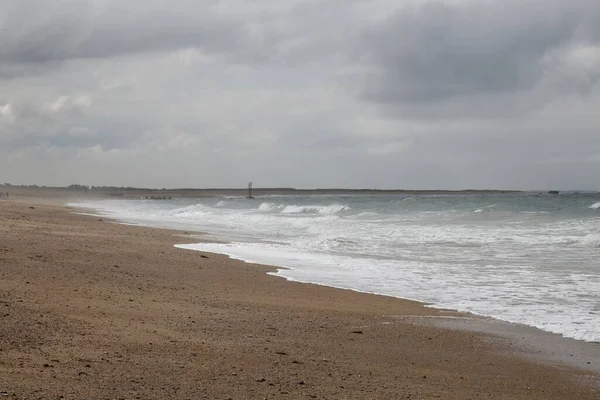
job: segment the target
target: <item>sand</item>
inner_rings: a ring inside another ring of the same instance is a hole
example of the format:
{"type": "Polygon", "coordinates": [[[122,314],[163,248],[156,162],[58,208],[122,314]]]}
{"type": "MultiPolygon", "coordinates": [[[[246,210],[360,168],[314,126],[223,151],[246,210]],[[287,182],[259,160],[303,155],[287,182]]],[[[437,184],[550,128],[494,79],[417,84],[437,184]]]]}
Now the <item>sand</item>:
{"type": "Polygon", "coordinates": [[[532,359],[488,331],[417,322],[442,320],[449,316],[471,317],[456,313],[424,307],[421,303],[307,284],[289,282],[266,274],[274,268],[244,263],[219,255],[176,249],[172,245],[198,241],[182,232],[121,225],[107,219],[74,214],[74,210],[58,205],[61,199],[18,198],[0,201],[0,397],[26,399],[306,399],[480,399],[600,399],[597,352],[590,357],[587,371],[543,357],[532,359]]]}

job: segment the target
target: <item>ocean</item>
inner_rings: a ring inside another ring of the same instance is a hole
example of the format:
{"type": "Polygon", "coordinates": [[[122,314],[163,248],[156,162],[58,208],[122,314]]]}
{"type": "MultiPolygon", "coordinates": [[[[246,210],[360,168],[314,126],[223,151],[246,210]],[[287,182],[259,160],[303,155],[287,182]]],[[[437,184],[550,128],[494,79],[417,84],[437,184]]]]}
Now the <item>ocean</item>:
{"type": "Polygon", "coordinates": [[[569,194],[553,195],[526,194],[454,195],[372,195],[268,196],[249,199],[241,197],[221,197],[198,199],[150,200],[105,200],[74,203],[70,206],[94,208],[97,213],[128,223],[203,232],[217,242],[179,245],[180,248],[227,254],[236,259],[288,268],[278,270],[275,275],[294,281],[307,282],[422,301],[436,307],[460,310],[536,327],[584,341],[600,341],[600,195],[569,194]]]}

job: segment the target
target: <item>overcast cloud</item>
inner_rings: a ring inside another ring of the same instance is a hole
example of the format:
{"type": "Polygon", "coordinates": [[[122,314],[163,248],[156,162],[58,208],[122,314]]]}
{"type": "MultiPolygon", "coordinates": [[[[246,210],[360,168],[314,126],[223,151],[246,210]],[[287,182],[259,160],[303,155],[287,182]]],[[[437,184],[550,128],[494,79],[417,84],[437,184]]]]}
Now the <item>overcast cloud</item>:
{"type": "Polygon", "coordinates": [[[600,166],[600,3],[596,0],[455,0],[451,1],[343,0],[192,0],[4,0],[0,2],[0,182],[65,185],[73,183],[162,187],[238,187],[252,179],[256,186],[386,188],[431,188],[600,189],[597,176],[600,166]]]}

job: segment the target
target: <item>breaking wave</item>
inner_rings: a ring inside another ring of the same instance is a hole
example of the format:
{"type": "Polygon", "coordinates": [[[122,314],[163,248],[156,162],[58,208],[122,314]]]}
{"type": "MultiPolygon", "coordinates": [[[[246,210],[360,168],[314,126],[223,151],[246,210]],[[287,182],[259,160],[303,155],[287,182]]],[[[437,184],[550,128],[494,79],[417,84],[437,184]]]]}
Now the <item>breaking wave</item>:
{"type": "Polygon", "coordinates": [[[597,202],[593,204],[588,208],[593,209],[599,209],[600,207],[600,202],[597,202]]]}
{"type": "Polygon", "coordinates": [[[589,234],[585,236],[580,240],[579,244],[580,244],[586,247],[600,247],[600,233],[592,233],[594,234],[589,234]]]}
{"type": "Polygon", "coordinates": [[[350,206],[339,204],[326,205],[328,206],[320,205],[291,205],[285,206],[280,213],[287,214],[311,213],[324,214],[333,214],[344,211],[348,211],[352,208],[350,206]]]}
{"type": "Polygon", "coordinates": [[[205,214],[210,213],[210,210],[202,204],[195,204],[188,206],[174,209],[171,213],[172,216],[178,218],[185,218],[194,217],[205,214]]]}
{"type": "Polygon", "coordinates": [[[336,203],[329,205],[278,205],[274,203],[264,202],[258,207],[258,211],[264,212],[268,212],[276,210],[280,210],[281,214],[304,214],[308,213],[313,214],[322,214],[327,215],[334,214],[345,211],[351,210],[351,206],[336,203]]]}
{"type": "Polygon", "coordinates": [[[258,208],[258,211],[260,211],[264,212],[273,210],[276,206],[276,204],[272,203],[264,202],[266,203],[262,203],[258,208]]]}

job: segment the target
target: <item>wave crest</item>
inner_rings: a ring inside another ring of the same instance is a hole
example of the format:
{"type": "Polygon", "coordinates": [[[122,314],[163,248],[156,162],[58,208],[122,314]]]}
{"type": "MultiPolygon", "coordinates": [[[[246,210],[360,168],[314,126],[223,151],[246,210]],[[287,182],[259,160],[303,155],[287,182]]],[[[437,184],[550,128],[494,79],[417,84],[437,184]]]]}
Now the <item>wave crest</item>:
{"type": "Polygon", "coordinates": [[[339,212],[351,210],[351,207],[347,205],[335,203],[330,205],[291,205],[279,204],[268,202],[263,202],[258,208],[258,212],[270,212],[278,209],[281,214],[320,214],[327,215],[339,213],[339,212]]]}
{"type": "Polygon", "coordinates": [[[284,207],[281,212],[283,214],[295,214],[306,213],[329,214],[333,214],[344,211],[347,211],[351,209],[349,206],[335,203],[337,204],[325,205],[289,205],[284,207]]]}
{"type": "Polygon", "coordinates": [[[593,204],[588,208],[593,209],[599,209],[600,207],[600,202],[597,202],[593,204]]]}
{"type": "Polygon", "coordinates": [[[579,242],[580,245],[587,247],[600,247],[600,233],[592,233],[594,234],[589,234],[583,237],[579,242]]]}
{"type": "Polygon", "coordinates": [[[258,207],[258,211],[260,211],[264,212],[273,210],[276,206],[274,203],[264,202],[258,207]]]}
{"type": "Polygon", "coordinates": [[[177,208],[171,211],[170,215],[174,217],[179,218],[193,217],[206,214],[211,212],[202,204],[196,204],[185,207],[177,208]]]}

